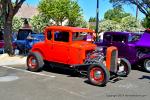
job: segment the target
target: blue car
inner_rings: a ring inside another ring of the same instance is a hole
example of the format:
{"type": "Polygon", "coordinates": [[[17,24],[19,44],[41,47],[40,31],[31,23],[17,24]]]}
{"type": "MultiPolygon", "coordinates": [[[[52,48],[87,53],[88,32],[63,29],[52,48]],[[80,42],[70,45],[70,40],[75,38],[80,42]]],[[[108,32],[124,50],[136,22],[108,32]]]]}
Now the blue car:
{"type": "Polygon", "coordinates": [[[40,34],[35,33],[30,29],[19,29],[16,41],[15,41],[18,51],[19,49],[19,54],[27,54],[34,44],[36,43],[44,40],[44,36],[41,32],[40,34]]]}

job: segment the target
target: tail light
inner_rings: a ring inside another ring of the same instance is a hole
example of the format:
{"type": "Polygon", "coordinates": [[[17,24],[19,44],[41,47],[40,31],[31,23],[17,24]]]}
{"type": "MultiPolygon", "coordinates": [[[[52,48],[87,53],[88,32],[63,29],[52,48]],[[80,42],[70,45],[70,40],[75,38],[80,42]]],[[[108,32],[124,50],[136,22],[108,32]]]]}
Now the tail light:
{"type": "Polygon", "coordinates": [[[114,72],[114,74],[117,70],[117,66],[118,56],[118,51],[116,47],[112,46],[110,47],[108,47],[106,53],[106,65],[108,69],[110,72],[114,72]]]}

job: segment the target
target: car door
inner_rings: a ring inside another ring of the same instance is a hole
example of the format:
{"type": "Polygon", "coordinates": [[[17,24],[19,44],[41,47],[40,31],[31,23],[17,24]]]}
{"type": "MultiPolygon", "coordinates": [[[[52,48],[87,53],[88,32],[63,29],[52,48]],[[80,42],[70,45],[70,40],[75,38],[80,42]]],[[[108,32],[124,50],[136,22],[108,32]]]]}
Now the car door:
{"type": "Polygon", "coordinates": [[[53,37],[51,29],[50,31],[49,29],[46,33],[46,37],[45,40],[46,38],[45,43],[46,41],[45,46],[46,47],[48,48],[43,48],[44,50],[45,55],[46,59],[46,60],[51,61],[53,60],[52,56],[53,52],[53,47],[52,49],[53,45],[53,37]]]}
{"type": "Polygon", "coordinates": [[[52,55],[53,61],[56,62],[66,64],[68,64],[68,59],[69,55],[68,57],[69,53],[69,32],[63,31],[55,31],[54,34],[54,41],[52,47],[53,52],[52,55]]]}

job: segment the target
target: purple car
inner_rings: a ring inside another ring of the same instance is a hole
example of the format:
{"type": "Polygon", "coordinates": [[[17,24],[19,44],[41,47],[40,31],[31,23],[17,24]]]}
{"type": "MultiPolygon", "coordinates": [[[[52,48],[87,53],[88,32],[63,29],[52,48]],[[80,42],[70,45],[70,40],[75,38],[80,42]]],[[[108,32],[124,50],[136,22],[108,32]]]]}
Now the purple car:
{"type": "Polygon", "coordinates": [[[133,33],[127,32],[105,32],[104,35],[103,40],[102,42],[98,42],[94,43],[97,44],[99,46],[104,46],[108,47],[111,46],[115,46],[117,47],[119,51],[118,54],[120,58],[125,58],[129,60],[132,65],[136,64],[137,66],[137,64],[141,66],[145,71],[150,72],[150,31],[148,30],[147,30],[142,34],[133,33]]]}

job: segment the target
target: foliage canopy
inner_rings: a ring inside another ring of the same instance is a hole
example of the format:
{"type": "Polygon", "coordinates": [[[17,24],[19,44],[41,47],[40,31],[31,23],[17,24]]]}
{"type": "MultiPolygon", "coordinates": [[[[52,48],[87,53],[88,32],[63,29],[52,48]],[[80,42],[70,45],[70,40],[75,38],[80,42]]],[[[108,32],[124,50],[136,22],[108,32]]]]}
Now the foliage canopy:
{"type": "Polygon", "coordinates": [[[39,6],[38,6],[40,13],[44,14],[44,16],[45,16],[49,19],[53,20],[54,21],[56,25],[62,25],[64,21],[68,20],[66,21],[68,21],[68,25],[72,26],[76,26],[76,21],[82,17],[82,11],[76,0],[41,0],[39,6]]]}
{"type": "Polygon", "coordinates": [[[112,20],[117,22],[121,22],[122,18],[126,17],[130,15],[130,13],[128,13],[124,12],[122,7],[115,7],[115,8],[108,10],[104,15],[104,19],[107,20],[112,20]]]}

